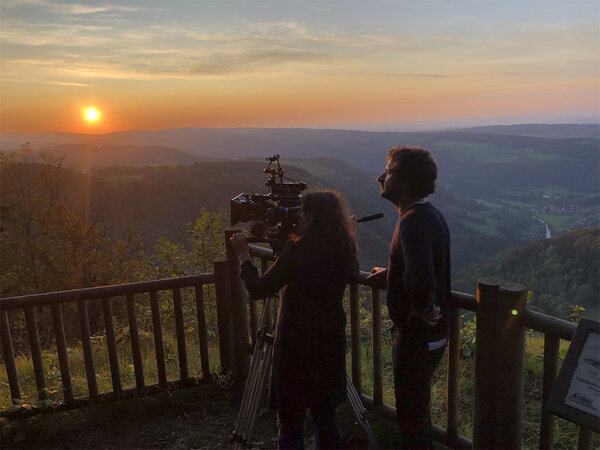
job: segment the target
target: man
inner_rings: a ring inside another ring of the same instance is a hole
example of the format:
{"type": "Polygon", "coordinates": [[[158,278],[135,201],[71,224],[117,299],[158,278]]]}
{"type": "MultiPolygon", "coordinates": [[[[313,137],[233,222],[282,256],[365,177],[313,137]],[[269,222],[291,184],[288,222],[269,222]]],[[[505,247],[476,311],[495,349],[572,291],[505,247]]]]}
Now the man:
{"type": "Polygon", "coordinates": [[[447,342],[452,311],[450,277],[449,231],[445,220],[439,210],[424,200],[428,195],[434,192],[437,175],[437,167],[430,153],[422,148],[395,147],[388,152],[386,171],[377,178],[381,188],[380,195],[392,202],[398,211],[399,217],[390,247],[388,268],[373,267],[370,278],[375,279],[387,277],[387,304],[391,320],[394,324],[392,352],[397,415],[403,448],[431,448],[431,426],[430,407],[431,385],[433,374],[444,353],[447,342]]]}

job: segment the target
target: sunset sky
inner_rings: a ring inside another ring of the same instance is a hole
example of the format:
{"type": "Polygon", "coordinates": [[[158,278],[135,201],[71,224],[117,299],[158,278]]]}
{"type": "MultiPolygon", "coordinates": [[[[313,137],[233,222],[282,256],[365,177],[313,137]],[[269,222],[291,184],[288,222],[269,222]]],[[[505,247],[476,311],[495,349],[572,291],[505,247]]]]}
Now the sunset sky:
{"type": "Polygon", "coordinates": [[[52,131],[102,133],[133,129],[156,129],[194,127],[327,127],[373,129],[399,124],[457,124],[600,121],[600,3],[596,1],[344,1],[99,1],[1,0],[0,7],[1,78],[0,125],[1,133],[31,133],[52,131]],[[88,121],[86,111],[93,106],[99,117],[88,121]]]}

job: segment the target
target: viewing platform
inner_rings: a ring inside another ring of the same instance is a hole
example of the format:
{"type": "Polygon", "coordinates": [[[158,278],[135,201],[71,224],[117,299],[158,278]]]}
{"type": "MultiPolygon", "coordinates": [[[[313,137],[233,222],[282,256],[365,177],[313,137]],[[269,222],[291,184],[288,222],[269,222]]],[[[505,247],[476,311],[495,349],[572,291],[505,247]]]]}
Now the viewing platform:
{"type": "MultiPolygon", "coordinates": [[[[26,411],[12,407],[0,413],[5,417],[79,408],[92,404],[194,386],[213,380],[215,372],[232,383],[244,383],[258,330],[260,301],[250,301],[239,275],[239,265],[228,243],[227,257],[214,260],[213,272],[177,278],[31,295],[0,299],[1,341],[11,398],[14,405],[22,405],[22,392],[12,333],[14,322],[24,315],[29,352],[19,348],[31,358],[39,402],[26,411]],[[51,408],[43,402],[48,399],[48,370],[45,366],[37,316],[50,309],[52,331],[59,363],[61,394],[51,408]],[[72,325],[76,330],[83,353],[88,395],[76,396],[71,374],[72,358],[65,329],[72,325]],[[165,351],[165,311],[171,309],[176,341],[178,374],[174,378],[168,376],[169,355],[165,351]],[[119,359],[119,341],[126,338],[130,342],[135,387],[124,388],[122,369],[119,359]],[[100,351],[108,355],[112,390],[102,391],[98,386],[94,355],[100,351]],[[88,308],[94,302],[100,305],[104,324],[104,338],[98,343],[91,332],[88,308]],[[156,382],[150,382],[145,372],[142,341],[150,341],[156,366],[156,382]],[[194,355],[199,355],[200,374],[190,375],[190,338],[193,334],[194,355]],[[116,308],[127,316],[126,337],[115,326],[116,308]],[[209,311],[216,311],[216,336],[210,337],[207,325],[209,311]],[[209,358],[209,342],[217,342],[218,364],[209,358]],[[140,332],[139,322],[142,318],[152,329],[150,337],[140,332]],[[65,322],[64,310],[72,308],[75,324],[65,322]],[[139,315],[142,309],[149,315],[139,315]]],[[[483,278],[478,281],[476,296],[452,291],[455,306],[446,364],[446,416],[444,426],[433,425],[434,441],[452,448],[523,448],[523,419],[525,336],[527,328],[543,334],[543,374],[541,400],[544,405],[555,383],[560,362],[559,347],[561,340],[571,341],[576,328],[576,324],[527,309],[527,287],[495,278],[483,278]],[[474,361],[474,402],[472,414],[472,439],[459,434],[461,319],[463,312],[476,313],[476,349],[474,361]]],[[[382,309],[382,292],[386,288],[385,281],[369,281],[367,272],[360,271],[359,281],[348,285],[345,304],[349,312],[349,374],[366,408],[376,415],[395,420],[395,407],[384,401],[384,313],[382,309]],[[365,337],[361,332],[361,308],[370,303],[370,346],[366,359],[363,350],[365,337]],[[363,389],[365,368],[372,376],[372,390],[367,395],[363,389]]],[[[533,445],[540,448],[553,448],[556,417],[541,407],[539,441],[533,445]]],[[[273,251],[251,244],[250,252],[260,270],[265,271],[273,259],[273,251]]],[[[593,431],[579,426],[578,448],[592,448],[593,431]]],[[[234,230],[227,229],[225,242],[234,230]]]]}

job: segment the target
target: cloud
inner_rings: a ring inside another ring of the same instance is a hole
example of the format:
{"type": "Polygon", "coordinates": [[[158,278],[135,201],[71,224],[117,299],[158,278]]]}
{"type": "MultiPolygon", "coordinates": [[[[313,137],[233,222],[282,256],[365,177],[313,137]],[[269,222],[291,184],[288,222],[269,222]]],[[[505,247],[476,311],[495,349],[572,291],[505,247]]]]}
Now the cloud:
{"type": "Polygon", "coordinates": [[[44,84],[51,85],[53,85],[69,87],[88,87],[91,85],[87,84],[74,82],[53,81],[48,81],[44,84]]]}
{"type": "Polygon", "coordinates": [[[291,48],[274,48],[270,49],[245,51],[234,54],[215,54],[197,63],[192,70],[192,73],[209,75],[245,73],[263,70],[270,67],[299,62],[304,63],[319,63],[333,60],[334,56],[330,54],[291,48]]]}
{"type": "Polygon", "coordinates": [[[53,13],[62,14],[70,14],[81,15],[110,12],[112,11],[121,12],[132,12],[142,10],[142,8],[136,7],[129,7],[121,5],[102,2],[97,2],[95,5],[94,2],[80,3],[63,3],[55,1],[43,0],[3,0],[3,6],[12,8],[19,7],[33,6],[37,8],[44,8],[53,13]]]}
{"type": "Polygon", "coordinates": [[[290,67],[290,64],[315,64],[334,61],[354,60],[360,56],[360,50],[352,48],[352,41],[357,47],[374,38],[362,36],[343,36],[337,31],[327,30],[320,34],[312,32],[304,25],[288,22],[266,23],[242,23],[240,27],[228,32],[190,27],[177,27],[162,25],[133,28],[117,28],[107,24],[84,25],[48,24],[44,26],[21,24],[14,21],[4,21],[5,26],[0,32],[0,38],[6,50],[5,61],[11,65],[26,63],[30,67],[38,60],[45,70],[49,69],[47,62],[52,60],[57,72],[66,72],[87,78],[96,76],[109,78],[120,77],[138,79],[173,77],[187,78],[221,75],[237,75],[259,71],[264,73],[274,68],[290,67]]]}
{"type": "MultiPolygon", "coordinates": [[[[598,60],[588,57],[598,51],[598,26],[580,26],[558,29],[544,25],[521,31],[502,30],[474,36],[468,31],[428,31],[409,33],[394,30],[380,31],[374,28],[350,29],[337,24],[326,25],[289,20],[260,21],[234,20],[229,23],[185,20],[170,16],[168,20],[148,3],[143,17],[128,13],[144,10],[116,3],[57,3],[46,0],[2,0],[15,9],[22,4],[45,8],[53,14],[42,22],[27,21],[15,14],[3,15],[0,33],[3,55],[3,80],[40,79],[62,82],[66,73],[75,82],[84,82],[90,78],[153,79],[168,78],[197,79],[205,77],[282,74],[314,71],[358,75],[432,79],[477,73],[511,76],[519,76],[525,71],[541,72],[572,61],[598,60]]],[[[578,66],[589,71],[592,63],[578,66]]]]}

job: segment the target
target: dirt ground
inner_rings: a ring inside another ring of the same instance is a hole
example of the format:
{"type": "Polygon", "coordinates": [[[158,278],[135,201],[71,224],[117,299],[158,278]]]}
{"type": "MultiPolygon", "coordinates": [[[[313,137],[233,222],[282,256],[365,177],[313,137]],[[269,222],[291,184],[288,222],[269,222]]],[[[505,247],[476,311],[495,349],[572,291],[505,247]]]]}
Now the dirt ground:
{"type": "MultiPolygon", "coordinates": [[[[207,383],[172,393],[166,392],[150,397],[94,405],[75,410],[43,414],[27,419],[21,419],[10,424],[10,428],[2,433],[2,448],[90,448],[113,449],[117,448],[178,449],[196,448],[209,449],[234,448],[230,442],[243,392],[243,387],[238,385],[226,390],[212,384],[207,383]]],[[[356,422],[351,407],[347,403],[340,406],[338,413],[342,435],[342,448],[367,449],[367,438],[365,432],[356,422]]],[[[254,448],[263,449],[277,448],[275,414],[264,409],[257,423],[254,448]]],[[[384,419],[370,417],[370,422],[382,448],[394,448],[395,425],[384,419]]],[[[305,432],[306,449],[316,448],[311,422],[307,421],[305,432]]]]}

